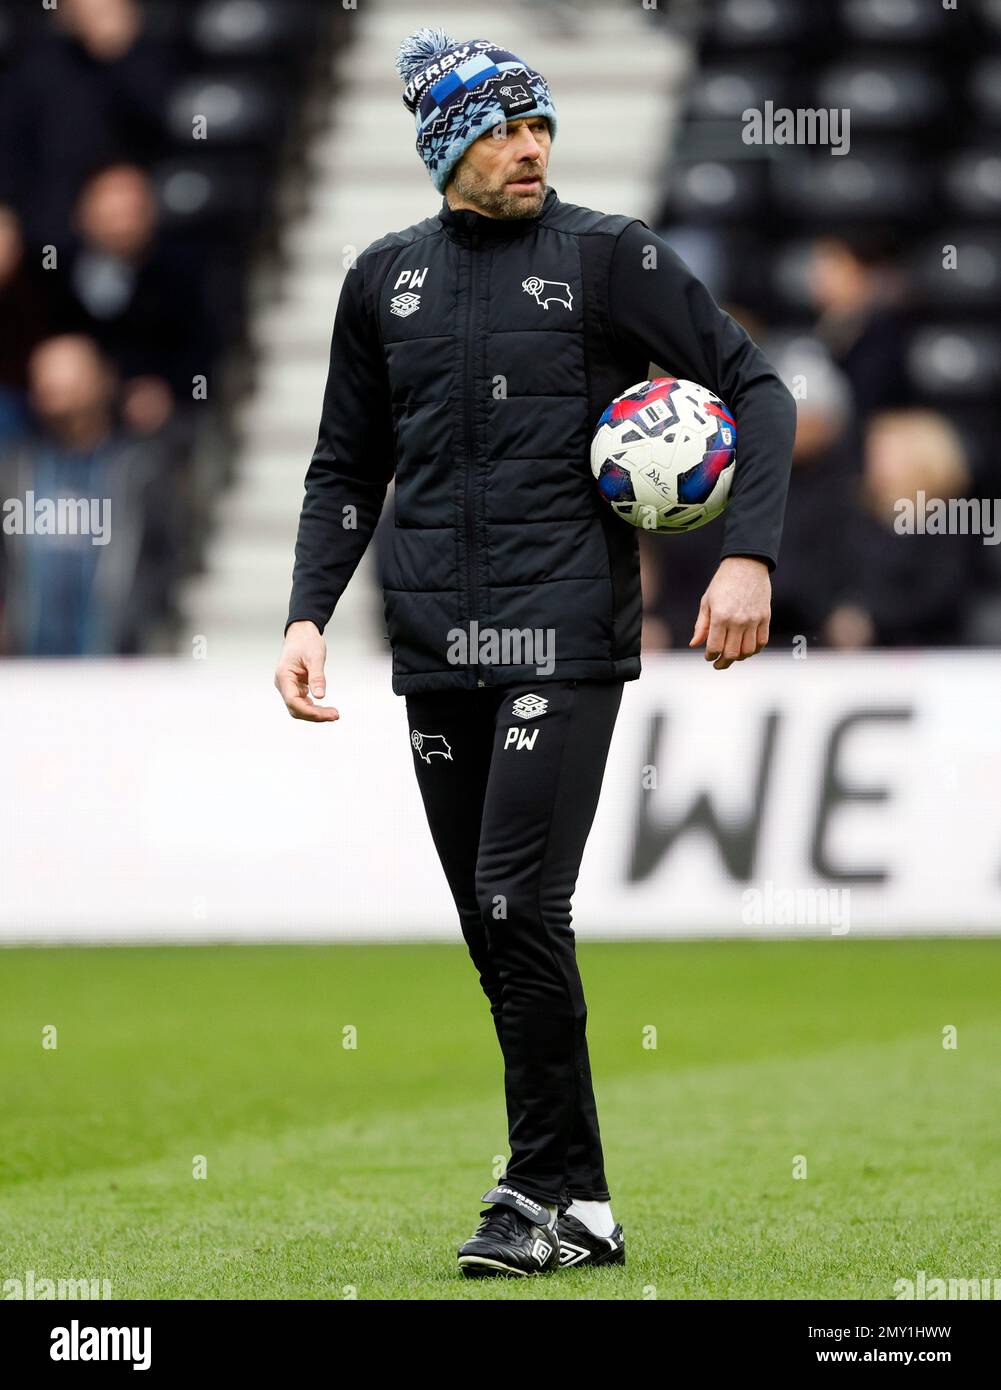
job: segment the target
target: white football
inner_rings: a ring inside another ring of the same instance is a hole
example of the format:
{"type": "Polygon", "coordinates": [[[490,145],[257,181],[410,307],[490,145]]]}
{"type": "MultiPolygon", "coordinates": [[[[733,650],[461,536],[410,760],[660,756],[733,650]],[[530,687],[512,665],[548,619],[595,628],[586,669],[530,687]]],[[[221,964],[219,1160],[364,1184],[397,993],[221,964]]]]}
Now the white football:
{"type": "Polygon", "coordinates": [[[717,517],[727,506],[734,472],[737,435],[735,422],[728,408],[713,392],[693,382],[669,376],[638,383],[612,401],[599,420],[591,446],[591,467],[602,496],[619,517],[636,527],[661,533],[690,531],[717,517]]]}

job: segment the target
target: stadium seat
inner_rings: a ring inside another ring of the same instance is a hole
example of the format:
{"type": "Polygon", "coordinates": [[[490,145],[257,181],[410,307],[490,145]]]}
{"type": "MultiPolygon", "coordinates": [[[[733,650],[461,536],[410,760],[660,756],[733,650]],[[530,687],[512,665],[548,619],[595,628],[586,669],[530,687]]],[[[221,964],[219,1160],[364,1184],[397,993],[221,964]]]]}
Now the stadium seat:
{"type": "Polygon", "coordinates": [[[1001,125],[1001,56],[995,55],[980,62],[973,70],[970,80],[970,95],[979,120],[995,126],[1001,125]]]}
{"type": "Polygon", "coordinates": [[[927,206],[930,189],[930,176],[927,170],[888,149],[867,151],[853,144],[849,157],[839,157],[823,152],[812,153],[801,149],[789,149],[773,164],[774,194],[787,213],[796,213],[805,221],[824,227],[833,222],[884,219],[889,213],[898,218],[915,216],[927,206]]]}
{"type": "Polygon", "coordinates": [[[151,170],[164,224],[174,230],[194,230],[227,224],[243,225],[249,217],[256,224],[253,214],[262,208],[260,181],[253,164],[239,165],[232,159],[205,154],[161,161],[151,170]]]}
{"type": "Polygon", "coordinates": [[[1001,36],[1001,0],[980,0],[977,15],[979,21],[988,36],[995,41],[1001,36]]]}
{"type": "Polygon", "coordinates": [[[978,313],[995,316],[1001,304],[1001,234],[948,228],[918,244],[911,259],[911,282],[920,302],[939,313],[953,309],[965,316],[978,313]],[[955,246],[955,267],[947,269],[943,264],[945,246],[955,246]]]}
{"type": "Polygon", "coordinates": [[[310,26],[310,8],[290,0],[212,0],[208,0],[194,14],[191,25],[191,38],[197,51],[213,59],[254,59],[262,57],[284,56],[287,50],[297,45],[310,26]]]}
{"type": "Polygon", "coordinates": [[[207,122],[208,141],[230,145],[257,143],[274,137],[279,133],[282,118],[272,92],[261,83],[233,75],[206,75],[183,81],[173,91],[168,104],[168,127],[177,143],[191,145],[194,118],[203,116],[207,122]]]}
{"type": "Polygon", "coordinates": [[[739,121],[744,110],[750,108],[763,109],[766,101],[773,101],[777,106],[797,104],[797,93],[788,69],[775,64],[720,63],[710,65],[705,68],[690,94],[690,111],[693,121],[716,120],[739,121]]]}
{"type": "Polygon", "coordinates": [[[744,49],[768,47],[780,48],[789,51],[808,31],[812,17],[797,0],[722,0],[713,11],[705,36],[707,43],[723,49],[744,49]]]}
{"type": "Polygon", "coordinates": [[[867,43],[879,42],[897,45],[926,43],[937,39],[953,21],[954,16],[947,14],[940,4],[929,4],[924,0],[843,0],[840,15],[842,29],[851,41],[867,43]]]}
{"type": "Polygon", "coordinates": [[[904,129],[928,125],[943,117],[946,109],[946,91],[943,82],[922,64],[907,64],[874,57],[866,61],[850,61],[836,64],[819,75],[815,90],[816,105],[828,108],[849,108],[853,129],[904,129]]]}
{"type": "Polygon", "coordinates": [[[955,156],[945,170],[943,184],[948,199],[961,214],[994,218],[1001,216],[1001,154],[996,145],[991,148],[966,149],[955,156]]]}
{"type": "Polygon", "coordinates": [[[919,330],[914,336],[908,352],[908,369],[915,387],[922,397],[934,400],[947,400],[958,396],[983,398],[996,393],[1001,385],[1001,335],[978,325],[951,325],[935,324],[919,330]]]}
{"type": "Polygon", "coordinates": [[[691,221],[720,219],[725,220],[750,217],[762,207],[764,193],[762,165],[756,163],[705,159],[678,162],[671,171],[667,200],[670,215],[691,221]]]}

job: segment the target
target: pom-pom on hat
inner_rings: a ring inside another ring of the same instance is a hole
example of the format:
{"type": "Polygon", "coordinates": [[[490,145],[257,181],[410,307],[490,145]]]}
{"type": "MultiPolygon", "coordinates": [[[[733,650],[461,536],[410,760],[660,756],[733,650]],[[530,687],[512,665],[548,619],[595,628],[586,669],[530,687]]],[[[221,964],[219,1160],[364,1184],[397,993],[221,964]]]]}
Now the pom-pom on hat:
{"type": "Polygon", "coordinates": [[[487,40],[456,41],[440,27],[424,26],[404,40],[399,47],[395,65],[404,83],[403,103],[416,117],[417,135],[416,147],[438,191],[442,194],[454,167],[470,144],[504,119],[513,120],[529,116],[544,116],[549,121],[551,138],[556,136],[557,121],[548,83],[521,59],[487,40]]]}

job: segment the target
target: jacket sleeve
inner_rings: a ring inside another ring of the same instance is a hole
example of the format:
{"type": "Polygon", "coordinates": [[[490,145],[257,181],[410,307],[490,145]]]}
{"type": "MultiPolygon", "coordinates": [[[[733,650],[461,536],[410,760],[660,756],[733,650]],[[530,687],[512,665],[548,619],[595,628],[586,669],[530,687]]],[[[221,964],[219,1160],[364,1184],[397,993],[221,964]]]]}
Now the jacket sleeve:
{"type": "Polygon", "coordinates": [[[396,463],[388,377],[377,323],[366,302],[364,258],[347,272],[336,311],[318,439],[305,479],[305,495],[299,520],[290,604],[286,627],[297,620],[312,620],[322,632],[374,533],[396,463]]]}
{"type": "Polygon", "coordinates": [[[610,261],[608,303],[613,336],[625,354],[641,354],[670,373],[708,387],[732,410],[737,426],[736,466],[730,501],[724,514],[721,556],[746,555],[762,559],[772,571],[777,563],[797,416],[794,399],[752,339],[717,303],[672,249],[641,221],[633,221],[619,234],[610,261]]]}

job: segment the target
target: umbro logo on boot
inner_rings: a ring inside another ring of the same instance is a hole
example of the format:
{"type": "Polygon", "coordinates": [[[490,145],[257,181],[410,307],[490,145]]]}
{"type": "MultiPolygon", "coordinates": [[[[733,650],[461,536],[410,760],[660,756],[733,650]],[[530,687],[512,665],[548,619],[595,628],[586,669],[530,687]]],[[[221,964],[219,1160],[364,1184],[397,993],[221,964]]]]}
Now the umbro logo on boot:
{"type": "Polygon", "coordinates": [[[514,1188],[501,1184],[488,1191],[482,1199],[488,1206],[480,1213],[481,1223],[474,1235],[458,1251],[459,1266],[466,1277],[506,1276],[524,1277],[557,1269],[560,1263],[560,1246],[556,1226],[547,1208],[514,1188]]]}

